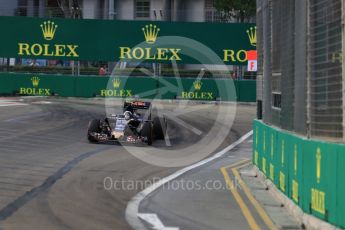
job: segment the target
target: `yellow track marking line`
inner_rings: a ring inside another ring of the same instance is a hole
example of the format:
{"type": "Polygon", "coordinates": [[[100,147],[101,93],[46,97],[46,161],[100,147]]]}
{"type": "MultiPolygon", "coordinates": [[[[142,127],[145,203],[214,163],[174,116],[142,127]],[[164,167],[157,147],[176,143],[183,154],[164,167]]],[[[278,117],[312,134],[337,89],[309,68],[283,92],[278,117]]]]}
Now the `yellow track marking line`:
{"type": "Polygon", "coordinates": [[[244,192],[248,198],[250,202],[251,202],[262,219],[267,226],[270,230],[276,230],[278,229],[274,224],[271,219],[266,212],[254,197],[247,186],[242,179],[237,169],[236,168],[232,168],[232,171],[234,175],[237,179],[244,192]]]}
{"type": "MultiPolygon", "coordinates": [[[[235,185],[234,184],[227,171],[227,168],[232,166],[228,166],[226,167],[222,167],[220,170],[222,173],[228,187],[233,195],[241,210],[251,229],[254,230],[261,230],[250,211],[246,204],[244,202],[242,198],[233,185],[235,185]]],[[[240,162],[235,165],[239,165],[242,163],[240,162]]],[[[245,162],[243,161],[242,161],[243,163],[245,162]]]]}
{"type": "Polygon", "coordinates": [[[242,158],[244,159],[238,162],[234,163],[233,163],[229,165],[223,167],[221,168],[229,169],[227,168],[232,168],[237,167],[235,168],[242,167],[243,167],[250,162],[250,159],[246,158],[242,158]]]}

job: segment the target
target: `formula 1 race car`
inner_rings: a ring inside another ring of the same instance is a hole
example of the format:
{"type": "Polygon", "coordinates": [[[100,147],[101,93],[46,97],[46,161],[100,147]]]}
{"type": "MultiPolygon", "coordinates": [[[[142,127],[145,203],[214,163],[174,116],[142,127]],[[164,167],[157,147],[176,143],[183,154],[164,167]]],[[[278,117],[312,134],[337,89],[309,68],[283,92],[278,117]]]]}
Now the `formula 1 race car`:
{"type": "Polygon", "coordinates": [[[124,114],[113,114],[101,120],[99,119],[94,119],[89,122],[87,136],[88,140],[92,143],[107,142],[112,141],[130,143],[144,143],[151,145],[154,140],[163,139],[167,128],[167,120],[163,117],[154,117],[152,120],[152,111],[150,102],[136,101],[124,102],[123,110],[124,114]]]}

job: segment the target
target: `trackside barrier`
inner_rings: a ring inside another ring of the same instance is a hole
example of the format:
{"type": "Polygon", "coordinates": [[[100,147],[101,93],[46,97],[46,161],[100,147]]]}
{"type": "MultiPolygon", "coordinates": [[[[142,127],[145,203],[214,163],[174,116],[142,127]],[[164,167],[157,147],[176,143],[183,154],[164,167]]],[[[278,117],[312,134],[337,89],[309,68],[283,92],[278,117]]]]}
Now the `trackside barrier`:
{"type": "Polygon", "coordinates": [[[198,80],[191,78],[159,77],[127,77],[123,76],[117,77],[89,76],[84,76],[80,77],[60,75],[25,74],[11,73],[0,73],[1,84],[0,85],[0,95],[11,95],[16,94],[20,95],[41,96],[59,95],[65,97],[83,97],[87,98],[99,96],[102,97],[116,97],[120,98],[135,97],[146,99],[177,99],[200,100],[211,100],[249,102],[256,102],[256,82],[251,80],[239,81],[233,81],[230,79],[204,79],[198,80]]]}
{"type": "MultiPolygon", "coordinates": [[[[277,179],[276,183],[275,183],[282,192],[287,195],[289,191],[288,182],[289,176],[288,172],[289,160],[288,154],[291,154],[292,151],[291,146],[291,140],[289,135],[285,133],[277,133],[277,141],[276,146],[277,158],[276,162],[277,168],[277,179]]],[[[270,129],[269,127],[266,128],[270,129]]]]}
{"type": "Polygon", "coordinates": [[[335,144],[318,142],[316,141],[308,141],[304,146],[305,152],[303,156],[303,162],[309,162],[305,166],[305,183],[304,195],[306,199],[303,202],[303,209],[316,216],[332,223],[336,223],[337,221],[336,201],[337,181],[336,177],[337,169],[337,160],[338,156],[337,151],[337,147],[335,144]]]}
{"type": "Polygon", "coordinates": [[[337,209],[336,213],[338,213],[338,222],[341,227],[345,228],[345,219],[344,215],[345,211],[345,182],[344,184],[345,178],[345,150],[341,146],[337,146],[338,159],[337,170],[337,175],[336,182],[337,180],[338,191],[336,197],[337,204],[337,209]]]}
{"type": "Polygon", "coordinates": [[[341,228],[345,228],[345,186],[343,182],[345,181],[345,145],[307,139],[265,124],[261,121],[255,120],[253,124],[254,137],[253,148],[253,162],[280,190],[294,202],[301,207],[304,212],[326,221],[341,228]],[[261,145],[266,147],[260,147],[261,145]]]}
{"type": "Polygon", "coordinates": [[[303,167],[302,162],[303,152],[302,154],[303,141],[299,138],[293,135],[290,135],[288,144],[289,148],[287,154],[289,164],[288,165],[288,170],[287,174],[289,178],[287,187],[289,188],[288,195],[293,201],[294,202],[299,205],[302,205],[303,199],[303,194],[301,194],[301,186],[303,186],[304,182],[304,176],[303,178],[305,168],[303,167]]]}

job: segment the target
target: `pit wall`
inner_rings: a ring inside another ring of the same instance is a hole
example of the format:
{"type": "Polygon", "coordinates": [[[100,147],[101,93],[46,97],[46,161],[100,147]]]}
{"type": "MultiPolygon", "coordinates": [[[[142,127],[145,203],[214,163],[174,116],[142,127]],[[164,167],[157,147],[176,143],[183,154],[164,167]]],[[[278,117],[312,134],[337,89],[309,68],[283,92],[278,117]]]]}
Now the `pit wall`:
{"type": "Polygon", "coordinates": [[[265,124],[261,121],[255,120],[253,124],[253,162],[266,176],[270,180],[276,185],[278,189],[288,197],[305,212],[339,227],[345,228],[345,145],[307,139],[265,124]]]}
{"type": "Polygon", "coordinates": [[[256,82],[252,80],[238,81],[233,81],[230,79],[202,79],[198,81],[194,78],[156,77],[114,77],[92,76],[77,76],[55,75],[0,73],[0,95],[16,95],[39,96],[45,96],[58,95],[64,97],[82,97],[87,98],[99,96],[100,97],[117,97],[121,98],[132,97],[137,97],[145,99],[175,99],[232,101],[245,102],[256,102],[256,82]]]}

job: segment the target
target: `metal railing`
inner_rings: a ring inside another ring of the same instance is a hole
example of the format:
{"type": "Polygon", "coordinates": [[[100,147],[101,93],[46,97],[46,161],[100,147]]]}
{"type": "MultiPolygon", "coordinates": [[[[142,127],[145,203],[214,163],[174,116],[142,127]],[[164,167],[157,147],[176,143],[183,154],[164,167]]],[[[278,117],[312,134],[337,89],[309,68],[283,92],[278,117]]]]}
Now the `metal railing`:
{"type": "MultiPolygon", "coordinates": [[[[55,7],[40,7],[20,6],[16,7],[0,6],[0,16],[23,16],[36,17],[59,18],[78,18],[99,19],[122,20],[150,20],[154,21],[158,20],[169,21],[183,21],[206,22],[220,22],[227,23],[236,22],[235,19],[226,18],[225,15],[213,8],[209,8],[202,10],[184,9],[165,11],[152,9],[148,12],[150,16],[146,17],[136,17],[135,10],[110,10],[106,8],[101,9],[93,8],[82,8],[74,9],[55,7]]],[[[249,20],[253,23],[253,18],[249,20]]]]}

